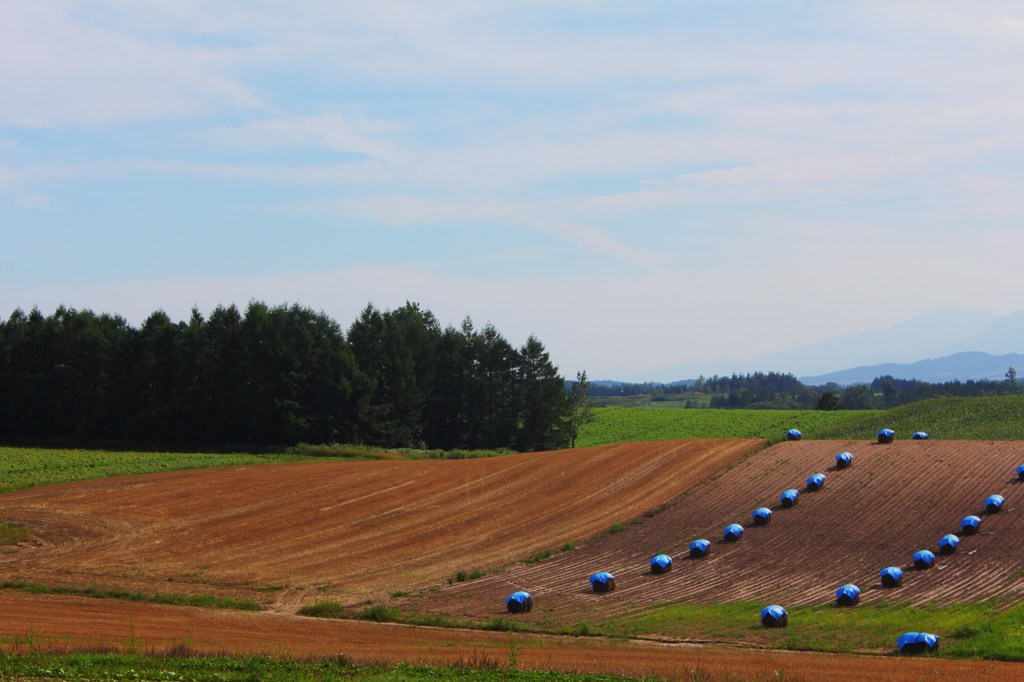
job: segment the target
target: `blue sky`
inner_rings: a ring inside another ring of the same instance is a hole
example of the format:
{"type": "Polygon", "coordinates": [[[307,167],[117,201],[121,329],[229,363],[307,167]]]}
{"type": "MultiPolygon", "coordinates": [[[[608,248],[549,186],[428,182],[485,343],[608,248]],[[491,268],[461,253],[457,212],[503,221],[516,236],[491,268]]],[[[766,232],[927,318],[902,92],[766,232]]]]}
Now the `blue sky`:
{"type": "Polygon", "coordinates": [[[557,2],[231,2],[119,0],[23,2],[0,2],[0,314],[37,305],[48,314],[58,304],[122,314],[136,325],[157,308],[183,319],[194,304],[206,313],[219,303],[294,302],[321,309],[346,326],[368,302],[387,309],[416,300],[447,324],[491,322],[514,344],[536,333],[566,376],[586,368],[591,377],[671,380],[663,368],[755,357],[835,335],[888,326],[940,306],[1008,313],[1021,307],[1024,187],[1024,10],[1016,2],[817,2],[807,1],[557,2]]]}

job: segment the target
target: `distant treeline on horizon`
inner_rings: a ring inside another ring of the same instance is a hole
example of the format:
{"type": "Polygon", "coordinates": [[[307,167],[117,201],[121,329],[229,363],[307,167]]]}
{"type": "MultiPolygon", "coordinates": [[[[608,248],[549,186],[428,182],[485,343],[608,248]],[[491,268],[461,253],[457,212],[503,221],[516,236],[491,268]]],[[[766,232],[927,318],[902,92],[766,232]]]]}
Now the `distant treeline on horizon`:
{"type": "Polygon", "coordinates": [[[817,386],[805,385],[790,373],[758,372],[740,375],[699,377],[695,380],[678,381],[666,384],[653,382],[638,383],[595,381],[590,383],[589,394],[595,404],[614,404],[615,399],[642,399],[654,403],[671,402],[694,408],[797,409],[883,409],[937,397],[972,397],[1016,394],[1020,391],[1012,368],[1006,381],[975,380],[934,383],[915,380],[896,379],[888,375],[875,378],[870,384],[856,384],[844,387],[833,383],[817,386]]]}
{"type": "Polygon", "coordinates": [[[162,311],[154,312],[136,329],[119,316],[60,307],[51,315],[17,309],[0,327],[0,439],[9,443],[119,443],[160,447],[218,447],[286,446],[301,443],[357,443],[385,447],[546,450],[570,443],[570,395],[542,343],[533,335],[516,349],[490,323],[477,330],[468,317],[459,328],[442,328],[432,313],[411,302],[387,312],[368,305],[346,331],[328,316],[297,305],[270,307],[254,300],[242,312],[235,306],[218,306],[207,318],[194,308],[189,321],[174,322],[162,311]]]}

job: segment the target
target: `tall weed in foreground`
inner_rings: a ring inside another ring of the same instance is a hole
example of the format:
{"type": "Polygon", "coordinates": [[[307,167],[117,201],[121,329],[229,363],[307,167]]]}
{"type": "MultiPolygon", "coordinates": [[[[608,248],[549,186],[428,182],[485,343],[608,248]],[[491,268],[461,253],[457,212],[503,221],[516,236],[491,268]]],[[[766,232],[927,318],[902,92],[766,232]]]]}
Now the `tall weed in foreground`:
{"type": "Polygon", "coordinates": [[[0,518],[0,546],[13,545],[23,542],[27,542],[30,538],[30,533],[28,528],[0,518]]]}
{"type": "Polygon", "coordinates": [[[298,609],[298,615],[313,617],[330,618],[346,618],[348,615],[344,608],[340,603],[330,600],[319,600],[311,605],[304,605],[298,609]]]}

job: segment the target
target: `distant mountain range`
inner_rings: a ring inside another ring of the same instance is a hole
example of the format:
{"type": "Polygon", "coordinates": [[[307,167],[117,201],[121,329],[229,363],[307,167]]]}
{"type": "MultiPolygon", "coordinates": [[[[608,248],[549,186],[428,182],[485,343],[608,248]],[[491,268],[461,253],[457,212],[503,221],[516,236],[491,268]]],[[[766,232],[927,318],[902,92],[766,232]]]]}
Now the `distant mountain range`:
{"type": "Polygon", "coordinates": [[[956,380],[1003,380],[1008,369],[1012,367],[1024,373],[1024,355],[1014,353],[998,355],[974,351],[958,353],[949,356],[908,363],[886,363],[852,368],[820,375],[800,377],[801,382],[810,385],[820,385],[832,382],[842,385],[869,383],[878,377],[888,375],[898,379],[915,379],[926,382],[939,383],[956,380]]]}
{"type": "Polygon", "coordinates": [[[761,371],[773,371],[794,374],[807,383],[834,381],[838,383],[855,383],[872,380],[876,376],[888,374],[898,378],[916,378],[929,381],[963,380],[985,378],[1001,378],[1010,365],[1020,369],[1024,381],[1024,366],[1018,353],[1024,353],[1024,310],[1003,316],[981,311],[939,308],[890,327],[837,336],[822,341],[743,361],[723,360],[718,362],[667,368],[660,373],[664,376],[681,377],[739,374],[761,371]]]}
{"type": "Polygon", "coordinates": [[[974,351],[996,355],[1024,352],[1024,310],[1005,316],[979,311],[950,310],[941,308],[888,328],[838,336],[807,346],[757,358],[744,363],[740,371],[770,370],[789,372],[799,376],[817,376],[845,368],[892,363],[914,363],[926,358],[942,358],[956,354],[974,351]]]}

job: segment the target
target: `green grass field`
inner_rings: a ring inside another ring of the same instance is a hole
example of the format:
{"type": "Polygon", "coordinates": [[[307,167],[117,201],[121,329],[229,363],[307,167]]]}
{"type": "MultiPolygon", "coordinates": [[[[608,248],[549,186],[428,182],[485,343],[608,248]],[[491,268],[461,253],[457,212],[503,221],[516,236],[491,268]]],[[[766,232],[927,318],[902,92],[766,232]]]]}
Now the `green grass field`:
{"type": "Polygon", "coordinates": [[[797,428],[808,437],[813,433],[837,428],[854,417],[878,417],[882,412],[872,411],[868,414],[850,411],[784,410],[734,410],[601,407],[593,410],[595,421],[584,426],[577,441],[577,446],[674,439],[707,438],[762,438],[770,440],[781,440],[788,429],[797,428]]]}
{"type": "Polygon", "coordinates": [[[274,462],[290,462],[311,459],[306,456],[285,454],[277,455],[180,453],[158,452],[130,452],[0,447],[0,493],[28,487],[115,476],[218,466],[227,466],[274,462]]]}
{"type": "Polygon", "coordinates": [[[831,604],[789,609],[789,626],[784,629],[766,629],[760,624],[759,613],[764,604],[751,602],[731,602],[708,605],[672,604],[661,605],[595,628],[601,634],[632,637],[657,634],[682,639],[719,639],[727,641],[754,641],[773,648],[841,653],[862,652],[895,652],[897,636],[908,631],[926,631],[941,636],[940,656],[957,658],[975,658],[1010,661],[1024,661],[1024,604],[1008,608],[1004,601],[987,601],[980,603],[942,607],[887,604],[862,604],[853,608],[839,608],[831,604]]]}
{"type": "Polygon", "coordinates": [[[707,438],[762,438],[772,441],[781,440],[789,428],[798,428],[807,439],[872,440],[879,429],[885,427],[895,429],[897,439],[909,438],[916,431],[926,431],[935,439],[996,440],[1024,440],[1024,395],[968,398],[939,398],[910,404],[886,410],[851,410],[829,411],[803,410],[736,410],[599,407],[593,409],[595,421],[584,426],[577,441],[578,446],[672,439],[707,438]]]}
{"type": "Polygon", "coordinates": [[[831,439],[872,438],[879,428],[887,427],[895,430],[897,439],[908,438],[916,431],[921,430],[929,433],[932,438],[949,440],[953,439],[976,440],[1024,440],[1024,396],[1000,396],[965,398],[938,398],[909,404],[883,411],[843,411],[848,418],[806,433],[812,438],[831,439]]]}

